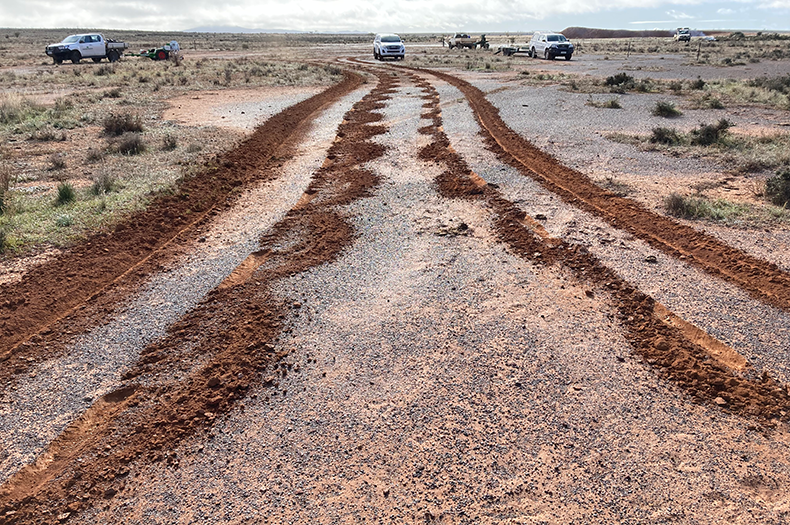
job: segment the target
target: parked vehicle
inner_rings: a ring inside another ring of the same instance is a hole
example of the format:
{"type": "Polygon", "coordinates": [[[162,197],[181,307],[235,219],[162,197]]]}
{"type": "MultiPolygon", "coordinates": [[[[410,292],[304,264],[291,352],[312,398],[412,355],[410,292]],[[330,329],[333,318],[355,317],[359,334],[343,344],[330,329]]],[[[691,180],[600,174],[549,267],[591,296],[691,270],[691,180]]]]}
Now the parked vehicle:
{"type": "Polygon", "coordinates": [[[47,46],[45,50],[46,54],[53,58],[54,63],[60,64],[65,60],[70,60],[75,64],[79,63],[82,58],[89,58],[98,63],[105,57],[111,62],[119,60],[123,55],[124,50],[128,49],[128,44],[106,39],[102,34],[92,33],[90,34],[79,34],[67,36],[62,42],[47,46]]]}
{"type": "Polygon", "coordinates": [[[681,41],[690,42],[691,38],[690,28],[678,28],[674,36],[674,41],[681,41]]]}
{"type": "Polygon", "coordinates": [[[393,58],[397,60],[403,60],[405,55],[405,46],[400,37],[396,34],[377,34],[374,39],[373,50],[373,55],[375,59],[380,60],[387,58],[393,58]]]}
{"type": "Polygon", "coordinates": [[[476,42],[470,35],[463,33],[457,33],[448,40],[448,46],[450,49],[457,48],[467,48],[471,49],[475,48],[476,42]]]}
{"type": "Polygon", "coordinates": [[[540,56],[548,60],[553,60],[559,56],[564,56],[566,60],[570,60],[574,51],[574,46],[565,36],[559,33],[547,32],[535,32],[532,37],[529,43],[529,55],[534,58],[540,56]]]}

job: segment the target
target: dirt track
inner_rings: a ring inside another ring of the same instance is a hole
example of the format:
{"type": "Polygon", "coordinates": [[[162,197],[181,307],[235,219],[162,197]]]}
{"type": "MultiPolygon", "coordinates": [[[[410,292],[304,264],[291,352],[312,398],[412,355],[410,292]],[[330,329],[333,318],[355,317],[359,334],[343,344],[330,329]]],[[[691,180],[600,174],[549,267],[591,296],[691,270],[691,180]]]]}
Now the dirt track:
{"type": "MultiPolygon", "coordinates": [[[[428,230],[461,246],[445,247],[482,272],[486,265],[472,258],[505,247],[502,258],[536,283],[522,301],[544,288],[546,296],[560,297],[566,287],[580,294],[562,307],[584,318],[610,312],[606,328],[590,329],[615,348],[612,364],[626,363],[625,393],[646,381],[666,410],[684,414],[667,425],[679,434],[721,417],[717,432],[727,438],[764,431],[768,446],[748,450],[756,464],[741,477],[756,486],[740,504],[736,489],[725,490],[720,479],[732,476],[713,459],[734,457],[737,450],[705,430],[700,453],[722,476],[711,474],[711,489],[685,496],[679,484],[666,490],[688,506],[704,493],[718,493],[706,503],[728,501],[719,517],[738,516],[762,493],[771,493],[759,511],[769,521],[787,516],[787,473],[769,466],[787,464],[782,449],[790,406],[787,386],[755,371],[739,352],[688,323],[619,276],[585,248],[555,238],[500,191],[473,172],[443,131],[441,96],[434,85],[436,78],[460,89],[483,130],[483,141],[499,158],[582,210],[711,275],[733,283],[756,299],[787,313],[790,309],[790,277],[779,268],[598,188],[580,173],[563,166],[509,129],[477,88],[445,72],[370,67],[370,92],[347,113],[322,168],[316,171],[300,202],[260,240],[260,247],[195,308],[168,329],[168,336],[145,347],[113,392],[102,397],[53,441],[37,461],[16,472],[2,485],[0,519],[9,523],[106,522],[122,519],[125,502],[135,508],[128,521],[146,522],[146,508],[156,509],[157,521],[176,521],[170,512],[196,503],[182,495],[173,509],[154,501],[159,471],[184,469],[187,480],[201,470],[200,458],[183,457],[212,436],[210,428],[248,419],[244,412],[291,410],[304,401],[290,390],[311,381],[292,378],[294,372],[335,362],[329,335],[306,336],[312,331],[345,334],[352,346],[358,336],[365,355],[376,342],[378,322],[395,317],[405,337],[394,343],[382,335],[381,349],[415,346],[431,345],[384,304],[322,325],[312,319],[333,318],[335,280],[315,276],[327,268],[352,266],[344,280],[367,282],[368,272],[392,264],[391,295],[375,284],[361,288],[350,304],[374,291],[408,311],[416,325],[433,317],[439,322],[466,300],[458,290],[474,289],[470,276],[449,259],[446,267],[464,278],[438,293],[400,290],[408,274],[397,263],[416,264],[407,248],[399,252],[380,221],[391,221],[417,252],[432,256],[402,217],[432,223],[428,230]],[[375,263],[353,257],[355,245],[375,244],[378,235],[385,239],[375,263]],[[386,194],[366,223],[365,205],[386,194]],[[301,279],[316,288],[298,290],[301,279]]],[[[233,205],[233,198],[260,179],[276,176],[312,117],[362,84],[359,76],[349,73],[343,83],[273,117],[245,143],[109,236],[95,238],[32,272],[20,283],[2,290],[2,374],[6,389],[40,364],[69,352],[71,336],[102,324],[110,306],[135,290],[135,285],[197,239],[196,226],[233,205]]],[[[344,458],[334,458],[346,481],[330,491],[327,470],[292,472],[292,479],[319,479],[324,492],[300,491],[312,497],[302,508],[280,509],[264,496],[272,516],[304,522],[352,519],[465,522],[481,520],[584,521],[586,498],[603,519],[633,518],[659,521],[663,514],[647,510],[648,495],[660,492],[661,464],[643,478],[644,499],[637,498],[629,511],[604,510],[603,498],[623,498],[621,489],[571,493],[572,486],[591,484],[606,473],[590,472],[590,458],[568,458],[568,452],[535,453],[560,470],[561,458],[578,465],[568,480],[536,466],[533,481],[520,480],[493,459],[501,444],[470,455],[469,466],[450,461],[443,466],[456,477],[453,487],[434,464],[406,460],[419,486],[403,480],[403,450],[384,432],[356,441],[332,420],[314,443],[346,449],[352,464],[377,464],[374,470],[354,476],[344,458]],[[352,448],[371,449],[365,463],[352,448]],[[360,506],[352,487],[370,499],[360,506]],[[404,502],[424,498],[416,508],[404,502]],[[324,499],[336,489],[336,501],[324,499]]],[[[464,314],[469,330],[448,323],[432,343],[458,358],[471,354],[470,363],[449,363],[432,354],[426,362],[397,363],[396,355],[360,362],[371,367],[381,358],[406,385],[410,377],[399,368],[417,367],[426,382],[443,385],[435,392],[451,406],[478,378],[463,377],[465,367],[480,371],[490,345],[491,359],[505,361],[508,391],[494,395],[488,387],[485,402],[464,405],[474,421],[488,408],[502,411],[500,424],[515,442],[522,442],[510,420],[537,424],[528,404],[541,402],[519,389],[567,388],[573,395],[591,388],[600,397],[613,388],[609,377],[545,377],[534,363],[553,361],[541,343],[538,312],[525,316],[523,330],[536,341],[512,348],[520,337],[509,305],[490,306],[492,319],[510,327],[490,338],[464,341],[482,330],[474,313],[489,297],[470,304],[464,314]],[[458,374],[456,389],[439,372],[458,374]],[[436,358],[437,373],[421,370],[436,358]]],[[[335,397],[363,392],[377,410],[398,412],[397,396],[375,391],[376,377],[390,388],[402,388],[369,371],[360,374],[370,385],[334,379],[327,388],[335,397]]],[[[464,424],[446,414],[447,427],[432,419],[423,425],[434,433],[423,442],[413,433],[433,461],[459,444],[443,436],[464,424]]],[[[556,332],[573,337],[572,314],[557,312],[556,332]]],[[[417,411],[434,412],[427,397],[401,392],[417,411]]],[[[471,428],[480,446],[498,430],[471,428]]],[[[528,446],[500,454],[520,465],[528,446]]],[[[636,452],[644,454],[646,440],[630,429],[636,452]]],[[[225,522],[243,522],[255,516],[238,514],[242,505],[225,522]]],[[[609,448],[597,453],[611,463],[621,462],[609,448]]],[[[616,394],[613,402],[621,409],[630,402],[616,394]]],[[[300,429],[305,421],[296,413],[290,421],[300,429]]],[[[519,290],[508,290],[508,299],[518,300],[519,290]]],[[[577,443],[583,457],[589,444],[577,443]]],[[[675,517],[692,517],[675,508],[675,517]]]]}

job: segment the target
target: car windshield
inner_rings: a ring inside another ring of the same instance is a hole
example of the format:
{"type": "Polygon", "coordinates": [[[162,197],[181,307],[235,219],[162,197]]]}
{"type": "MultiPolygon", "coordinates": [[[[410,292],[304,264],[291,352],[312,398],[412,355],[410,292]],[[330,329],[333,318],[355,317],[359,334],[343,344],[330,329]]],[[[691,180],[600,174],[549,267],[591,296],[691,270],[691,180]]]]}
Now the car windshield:
{"type": "Polygon", "coordinates": [[[547,39],[548,41],[553,42],[564,42],[568,40],[563,36],[565,35],[549,35],[547,39]]]}
{"type": "Polygon", "coordinates": [[[78,42],[79,38],[79,35],[70,35],[63,40],[62,43],[74,43],[78,42]]]}
{"type": "Polygon", "coordinates": [[[395,35],[391,35],[387,36],[382,36],[381,39],[382,42],[401,42],[401,40],[399,36],[395,35]]]}

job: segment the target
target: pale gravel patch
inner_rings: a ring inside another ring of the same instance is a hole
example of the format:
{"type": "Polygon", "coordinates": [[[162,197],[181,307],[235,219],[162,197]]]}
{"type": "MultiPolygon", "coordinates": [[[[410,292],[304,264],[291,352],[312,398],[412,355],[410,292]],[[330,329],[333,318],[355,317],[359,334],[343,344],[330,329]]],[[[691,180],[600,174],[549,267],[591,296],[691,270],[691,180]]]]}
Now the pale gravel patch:
{"type": "Polygon", "coordinates": [[[498,185],[503,195],[533,217],[540,213],[548,217],[542,224],[552,236],[586,247],[606,265],[627,281],[666,306],[685,319],[734,348],[754,366],[758,375],[765,370],[784,383],[790,382],[790,315],[753,299],[736,286],[710,276],[688,264],[668,256],[626,233],[610,226],[605,222],[566,203],[533,180],[499,161],[493,153],[481,147],[477,139],[480,129],[466,102],[457,102],[458,90],[450,85],[436,83],[443,101],[457,101],[443,106],[444,125],[453,145],[467,160],[472,168],[487,181],[498,185]],[[653,265],[644,261],[651,256],[659,262],[653,265]]]}
{"type": "Polygon", "coordinates": [[[133,364],[144,347],[164,335],[168,327],[196,305],[250,254],[258,249],[260,236],[283,217],[296,203],[309,183],[313,172],[321,166],[343,116],[364,94],[364,90],[357,90],[321,114],[295,156],[282,167],[282,175],[275,180],[261,183],[243,194],[231,209],[219,215],[204,227],[203,242],[198,243],[165,271],[152,277],[135,296],[119,307],[109,322],[78,338],[63,356],[32,368],[28,376],[22,377],[0,397],[0,469],[0,481],[7,479],[23,466],[33,461],[50,442],[72,421],[86,410],[94,400],[117,388],[125,371],[133,364]]]}
{"type": "MultiPolygon", "coordinates": [[[[654,127],[671,127],[687,132],[703,123],[713,123],[724,117],[733,122],[740,133],[762,128],[767,122],[775,132],[786,132],[778,123],[786,120],[786,112],[768,109],[736,108],[724,110],[684,110],[683,117],[668,119],[651,115],[651,110],[657,101],[669,101],[683,107],[683,98],[665,94],[592,95],[594,100],[603,101],[618,97],[624,109],[602,109],[586,105],[588,95],[569,91],[558,86],[526,86],[511,82],[506,84],[484,76],[466,74],[464,78],[481,89],[492,92],[486,98],[500,110],[500,115],[506,124],[537,147],[554,156],[564,164],[581,172],[600,185],[622,183],[628,187],[628,196],[655,212],[664,215],[663,198],[673,192],[689,195],[694,184],[722,180],[734,166],[704,158],[680,158],[653,151],[643,151],[631,145],[615,142],[605,137],[613,132],[630,135],[649,135],[654,127]]],[[[710,234],[748,253],[778,265],[787,271],[790,266],[790,252],[780,249],[790,243],[790,228],[781,224],[750,236],[751,229],[739,234],[735,228],[697,221],[682,221],[687,225],[710,234]]],[[[752,181],[749,177],[735,177],[737,191],[732,192],[736,201],[749,194],[752,181]]],[[[457,96],[449,100],[461,101],[457,96]]]]}
{"type": "Polygon", "coordinates": [[[281,282],[279,292],[302,303],[290,337],[281,337],[279,348],[291,350],[288,361],[298,363],[276,389],[258,392],[272,399],[250,398],[219,421],[210,432],[178,447],[178,470],[159,463],[133,473],[127,487],[102,508],[77,517],[75,523],[127,522],[275,523],[422,522],[436,518],[448,523],[655,522],[666,520],[701,523],[740,519],[779,524],[787,507],[787,435],[780,431],[770,438],[748,430],[745,421],[706,406],[694,405],[640,362],[627,356],[627,347],[610,307],[588,297],[561,272],[537,268],[511,254],[491,235],[487,209],[475,203],[439,198],[431,182],[441,169],[413,158],[424,138],[415,137],[420,101],[408,98],[409,87],[403,87],[385,109],[392,130],[376,139],[393,148],[369,166],[386,178],[373,194],[348,208],[360,237],[336,260],[281,282]],[[470,236],[437,236],[440,227],[459,219],[472,226],[470,236]]]}

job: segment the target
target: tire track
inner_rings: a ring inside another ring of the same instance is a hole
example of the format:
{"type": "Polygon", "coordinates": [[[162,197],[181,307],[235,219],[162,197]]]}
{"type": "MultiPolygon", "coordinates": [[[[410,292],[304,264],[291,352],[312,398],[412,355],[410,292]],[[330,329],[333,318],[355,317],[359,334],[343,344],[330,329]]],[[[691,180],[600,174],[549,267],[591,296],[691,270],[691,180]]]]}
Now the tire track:
{"type": "Polygon", "coordinates": [[[537,265],[558,265],[570,271],[576,279],[594,286],[597,292],[606,294],[616,310],[633,349],[664,376],[678,384],[695,399],[716,404],[726,410],[770,424],[771,419],[787,420],[790,414],[790,395],[787,388],[765,374],[758,378],[750,377],[751,368],[738,353],[673,314],[650,297],[636,289],[603,264],[585,248],[551,237],[540,225],[478,176],[453,149],[442,128],[442,118],[438,93],[430,83],[415,75],[412,80],[425,92],[424,117],[433,122],[419,131],[432,137],[433,141],[419,152],[422,159],[443,163],[447,169],[435,180],[440,192],[447,197],[481,201],[492,209],[497,234],[515,253],[537,265]]]}
{"type": "Polygon", "coordinates": [[[166,251],[205,220],[211,214],[228,207],[244,186],[277,176],[277,169],[291,152],[291,147],[307,130],[312,120],[326,107],[360,86],[363,81],[361,75],[346,71],[341,82],[273,116],[236,148],[207,163],[198,175],[181,180],[176,189],[160,194],[147,209],[135,214],[115,227],[112,233],[99,233],[66,251],[47,263],[32,270],[18,283],[0,289],[0,379],[6,379],[14,373],[24,373],[30,365],[40,361],[37,352],[38,345],[20,346],[37,334],[49,335],[51,326],[126,278],[135,274],[153,257],[166,251]]]}
{"type": "Polygon", "coordinates": [[[248,395],[278,395],[278,379],[291,371],[290,365],[282,361],[288,352],[275,350],[278,334],[290,331],[284,326],[289,315],[297,315],[300,305],[279,303],[268,290],[271,283],[282,277],[293,275],[334,259],[354,239],[355,233],[338,208],[366,196],[380,182],[375,174],[361,167],[366,162],[383,155],[385,148],[368,140],[387,129],[377,123],[382,116],[374,111],[381,108],[398,81],[390,75],[379,73],[378,85],[346,114],[324,166],[316,172],[304,198],[261,241],[262,249],[221,286],[214,290],[198,307],[169,329],[168,336],[144,349],[139,362],[124,377],[124,384],[97,402],[56,439],[36,463],[21,470],[0,488],[0,516],[4,523],[58,523],[88,507],[97,505],[124,489],[130,469],[143,468],[147,463],[165,461],[176,468],[179,460],[172,450],[186,437],[209,428],[218,416],[227,413],[248,395]]]}
{"type": "Polygon", "coordinates": [[[504,161],[535,180],[570,204],[601,218],[614,227],[628,232],[668,255],[683,259],[706,272],[735,284],[760,301],[783,310],[790,312],[790,276],[776,265],[750,255],[728,245],[711,236],[646,209],[638,203],[626,198],[619,197],[599,187],[582,173],[562,165],[557,159],[535,147],[504,123],[497,108],[486,99],[483,92],[469,83],[449,74],[429,69],[413,69],[437,77],[456,87],[464,94],[480,124],[488,147],[504,161]]]}

